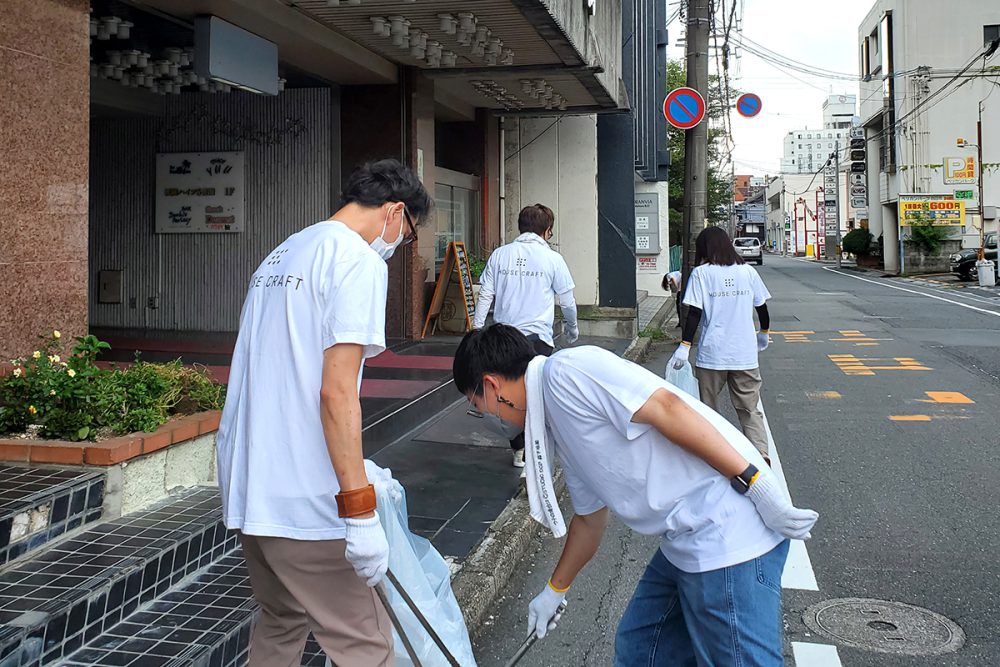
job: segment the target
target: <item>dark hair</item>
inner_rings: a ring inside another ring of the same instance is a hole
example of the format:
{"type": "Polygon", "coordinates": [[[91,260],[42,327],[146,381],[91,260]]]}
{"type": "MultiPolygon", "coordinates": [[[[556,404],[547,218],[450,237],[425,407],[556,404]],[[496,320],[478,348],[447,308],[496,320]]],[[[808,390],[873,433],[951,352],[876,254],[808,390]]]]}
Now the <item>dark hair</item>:
{"type": "Polygon", "coordinates": [[[696,238],[696,248],[695,267],[706,263],[710,264],[728,266],[744,263],[743,259],[738,255],[732,241],[727,233],[723,228],[715,226],[705,228],[696,238]]]}
{"type": "Polygon", "coordinates": [[[382,159],[359,166],[352,172],[342,194],[342,206],[353,202],[365,207],[379,207],[388,202],[402,202],[417,224],[425,222],[432,207],[432,200],[423,185],[412,170],[394,159],[382,159]]]}
{"type": "Polygon", "coordinates": [[[459,346],[453,364],[453,375],[456,387],[464,396],[474,392],[477,396],[483,393],[482,379],[484,375],[491,374],[498,375],[508,380],[515,380],[524,376],[529,363],[536,355],[533,347],[524,334],[512,326],[500,324],[495,324],[486,328],[472,331],[465,336],[459,346]]]}
{"type": "Polygon", "coordinates": [[[518,219],[518,228],[521,233],[531,232],[543,237],[546,232],[552,229],[554,222],[554,213],[550,208],[539,203],[533,205],[524,207],[520,212],[518,219]]]}

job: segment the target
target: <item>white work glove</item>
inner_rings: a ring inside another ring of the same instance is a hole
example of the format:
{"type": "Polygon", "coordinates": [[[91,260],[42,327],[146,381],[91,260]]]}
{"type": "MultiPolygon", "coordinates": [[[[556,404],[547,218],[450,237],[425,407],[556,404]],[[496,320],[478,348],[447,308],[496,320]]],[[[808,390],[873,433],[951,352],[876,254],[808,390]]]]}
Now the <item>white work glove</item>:
{"type": "Polygon", "coordinates": [[[366,459],[364,461],[366,475],[370,483],[375,486],[377,491],[383,489],[388,492],[388,494],[394,503],[398,503],[403,498],[403,489],[399,482],[393,478],[391,470],[387,468],[382,468],[370,460],[366,459]]]}
{"type": "Polygon", "coordinates": [[[369,519],[349,518],[345,519],[346,527],[346,557],[353,567],[358,576],[365,580],[369,587],[375,587],[382,579],[388,569],[389,551],[389,546],[377,512],[369,519]]]}
{"type": "Polygon", "coordinates": [[[684,367],[685,364],[688,363],[690,350],[690,345],[683,343],[681,343],[677,348],[671,357],[670,362],[673,366],[674,369],[679,370],[684,367]]]}
{"type": "Polygon", "coordinates": [[[574,344],[579,338],[579,329],[577,324],[571,324],[565,321],[563,323],[563,331],[564,339],[567,344],[574,344]]]}
{"type": "Polygon", "coordinates": [[[554,629],[561,616],[560,606],[565,602],[566,593],[557,593],[548,583],[543,591],[529,603],[528,624],[529,634],[533,632],[540,639],[544,638],[548,631],[554,629]]]}
{"type": "Polygon", "coordinates": [[[757,334],[757,347],[759,352],[766,350],[769,344],[769,333],[766,331],[762,331],[757,334]]]}
{"type": "Polygon", "coordinates": [[[746,495],[754,504],[765,525],[787,538],[805,540],[811,537],[810,531],[818,519],[818,512],[794,507],[772,473],[761,470],[757,479],[751,486],[746,495]]]}

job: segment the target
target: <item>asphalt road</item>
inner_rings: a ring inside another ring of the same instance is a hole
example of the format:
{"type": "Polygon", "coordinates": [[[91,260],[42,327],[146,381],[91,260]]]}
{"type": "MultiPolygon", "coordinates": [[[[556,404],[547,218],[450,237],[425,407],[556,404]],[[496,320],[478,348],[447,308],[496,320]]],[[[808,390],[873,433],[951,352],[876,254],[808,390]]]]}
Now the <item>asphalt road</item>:
{"type": "MultiPolygon", "coordinates": [[[[822,658],[799,653],[799,667],[1000,666],[1000,375],[1000,301],[991,290],[961,289],[947,282],[889,279],[848,270],[838,273],[813,263],[769,256],[760,272],[771,293],[772,345],[761,357],[764,405],[794,501],[820,511],[820,521],[806,547],[818,590],[785,589],[786,659],[794,665],[796,652],[819,647],[822,658]],[[905,619],[882,617],[882,624],[847,618],[864,639],[877,638],[898,652],[894,654],[860,649],[806,627],[802,615],[813,605],[837,598],[868,598],[901,602],[930,610],[956,622],[965,633],[965,644],[957,652],[919,656],[898,653],[919,650],[925,638],[945,631],[936,625],[910,625],[905,619]]],[[[572,589],[569,611],[553,636],[539,643],[520,664],[526,666],[583,666],[612,664],[614,627],[657,541],[635,535],[616,522],[610,529],[600,552],[572,589]]],[[[477,654],[483,667],[502,666],[526,634],[526,604],[544,586],[562,545],[549,537],[539,540],[476,640],[477,654]]],[[[647,365],[660,373],[673,346],[658,346],[647,365]]]]}

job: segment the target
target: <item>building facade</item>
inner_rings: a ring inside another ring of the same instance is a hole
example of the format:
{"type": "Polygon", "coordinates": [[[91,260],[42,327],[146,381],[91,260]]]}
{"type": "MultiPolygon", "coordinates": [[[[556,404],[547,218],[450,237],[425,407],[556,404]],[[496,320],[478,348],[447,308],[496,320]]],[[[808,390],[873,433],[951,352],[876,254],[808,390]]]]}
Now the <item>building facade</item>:
{"type": "MultiPolygon", "coordinates": [[[[26,352],[43,330],[182,335],[235,332],[246,279],[269,249],[296,230],[329,216],[338,207],[341,184],[355,164],[391,156],[412,166],[436,199],[436,213],[417,243],[391,260],[387,336],[393,340],[420,336],[427,304],[448,240],[465,241],[472,255],[484,255],[508,237],[503,220],[511,214],[504,187],[511,160],[511,138],[528,143],[538,116],[547,116],[580,133],[569,144],[587,139],[590,155],[596,151],[596,113],[618,114],[629,105],[622,84],[622,6],[617,1],[596,3],[501,0],[480,8],[444,0],[413,3],[367,0],[363,4],[267,0],[152,0],[142,3],[119,0],[13,0],[0,35],[0,51],[11,66],[2,71],[4,90],[18,91],[0,103],[4,161],[0,190],[4,211],[0,264],[13,279],[0,288],[1,353],[7,358],[26,352]],[[204,69],[206,49],[229,54],[233,75],[204,69]],[[180,205],[185,197],[212,211],[199,218],[180,205]]],[[[567,246],[578,243],[581,257],[595,252],[588,240],[597,233],[596,207],[560,217],[567,246]]],[[[582,269],[580,303],[598,305],[601,297],[591,275],[582,269]]],[[[580,200],[596,197],[596,166],[580,200]]],[[[552,190],[537,194],[542,202],[559,196],[552,190]]]]}
{"type": "Polygon", "coordinates": [[[839,140],[842,150],[846,144],[855,115],[856,95],[830,95],[822,106],[823,124],[822,129],[802,129],[788,132],[783,143],[783,153],[781,172],[787,174],[811,174],[820,169],[835,149],[835,142],[839,140]]]}
{"type": "MultiPolygon", "coordinates": [[[[810,174],[783,174],[770,180],[764,193],[765,223],[765,244],[774,252],[795,256],[822,257],[821,248],[825,243],[824,224],[826,217],[823,181],[810,174]]],[[[841,232],[846,233],[853,223],[845,206],[839,208],[841,232]]],[[[840,178],[846,182],[848,172],[840,171],[840,178]]]]}
{"type": "Polygon", "coordinates": [[[886,271],[906,271],[899,253],[908,232],[898,223],[898,205],[901,194],[921,194],[966,200],[965,224],[955,228],[954,238],[967,246],[979,247],[981,230],[996,230],[996,208],[1000,203],[1000,180],[995,165],[1000,164],[1000,134],[989,121],[1000,115],[1000,96],[990,94],[996,89],[996,77],[986,73],[1000,63],[1000,4],[988,2],[939,3],[927,0],[878,0],[857,29],[862,80],[860,114],[867,144],[868,225],[872,234],[881,241],[886,271]],[[975,147],[956,147],[958,137],[977,145],[977,122],[981,114],[984,122],[982,140],[984,201],[979,201],[977,183],[946,182],[951,158],[961,163],[976,156],[975,147]],[[940,32],[943,25],[948,25],[946,37],[940,32]]]}

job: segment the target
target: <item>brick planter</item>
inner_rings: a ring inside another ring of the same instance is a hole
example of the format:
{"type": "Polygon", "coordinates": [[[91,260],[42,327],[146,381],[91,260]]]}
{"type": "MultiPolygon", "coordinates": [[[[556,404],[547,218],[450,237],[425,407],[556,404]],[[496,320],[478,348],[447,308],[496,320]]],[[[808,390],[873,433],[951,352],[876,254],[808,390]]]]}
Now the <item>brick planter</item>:
{"type": "Polygon", "coordinates": [[[182,443],[193,440],[201,436],[217,431],[221,415],[221,411],[210,411],[172,419],[153,433],[135,433],[117,437],[97,443],[85,441],[81,442],[0,438],[0,462],[68,465],[111,466],[182,443]]]}

